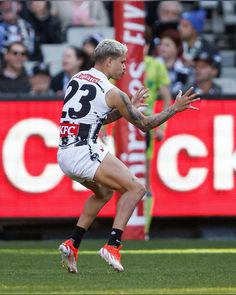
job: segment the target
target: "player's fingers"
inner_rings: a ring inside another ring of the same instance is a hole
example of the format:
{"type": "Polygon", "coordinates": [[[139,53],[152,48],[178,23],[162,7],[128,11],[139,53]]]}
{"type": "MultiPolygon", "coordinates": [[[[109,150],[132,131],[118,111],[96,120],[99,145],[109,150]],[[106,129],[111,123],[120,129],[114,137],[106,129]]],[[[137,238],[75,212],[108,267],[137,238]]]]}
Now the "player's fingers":
{"type": "Polygon", "coordinates": [[[149,97],[149,94],[144,94],[146,95],[143,95],[144,100],[145,99],[149,97]]]}
{"type": "Polygon", "coordinates": [[[198,93],[194,93],[189,96],[190,99],[193,99],[201,94],[198,93]]]}
{"type": "Polygon", "coordinates": [[[198,110],[200,109],[191,105],[190,106],[189,104],[188,109],[194,110],[198,110]]]}
{"type": "Polygon", "coordinates": [[[146,91],[147,93],[148,91],[146,88],[142,87],[135,93],[135,95],[134,96],[138,99],[142,98],[145,93],[146,95],[146,91]]]}
{"type": "Polygon", "coordinates": [[[181,98],[182,94],[182,90],[179,90],[179,92],[176,97],[177,98],[181,98]]]}
{"type": "Polygon", "coordinates": [[[141,90],[143,91],[140,92],[140,95],[144,96],[147,95],[148,91],[149,93],[149,89],[145,88],[141,90]]]}
{"type": "Polygon", "coordinates": [[[134,97],[139,97],[140,95],[141,90],[142,91],[144,87],[142,86],[141,88],[137,90],[133,96],[134,97]]]}
{"type": "Polygon", "coordinates": [[[200,97],[195,98],[191,99],[191,102],[199,101],[200,99],[200,97]]]}
{"type": "Polygon", "coordinates": [[[141,87],[140,88],[137,92],[140,93],[144,90],[145,90],[145,87],[143,86],[141,87]]]}
{"type": "Polygon", "coordinates": [[[184,96],[189,96],[192,91],[193,91],[194,87],[190,87],[183,95],[184,96]]]}

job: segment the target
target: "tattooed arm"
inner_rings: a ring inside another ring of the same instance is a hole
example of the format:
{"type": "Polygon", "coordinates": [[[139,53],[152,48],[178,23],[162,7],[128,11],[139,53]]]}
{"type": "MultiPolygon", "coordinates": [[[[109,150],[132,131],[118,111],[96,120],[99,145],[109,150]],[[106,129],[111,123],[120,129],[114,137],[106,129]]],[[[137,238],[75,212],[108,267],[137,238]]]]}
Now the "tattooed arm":
{"type": "MultiPolygon", "coordinates": [[[[133,107],[128,98],[123,92],[119,93],[121,100],[121,107],[120,111],[126,119],[132,123],[137,127],[143,131],[145,132],[160,125],[171,117],[176,113],[175,109],[172,106],[164,110],[163,112],[149,116],[146,116],[142,114],[139,110],[133,107]],[[122,106],[123,103],[123,108],[122,106]]],[[[117,108],[119,108],[118,105],[117,108]]]]}
{"type": "Polygon", "coordinates": [[[118,109],[113,109],[108,115],[104,122],[103,121],[103,125],[105,125],[113,122],[121,118],[122,116],[118,109]]]}
{"type": "MultiPolygon", "coordinates": [[[[174,104],[170,106],[158,114],[154,114],[150,116],[145,116],[137,109],[133,106],[128,96],[123,92],[117,89],[109,92],[106,100],[109,106],[117,109],[124,118],[140,129],[145,132],[156,127],[160,125],[166,121],[177,113],[183,111],[187,109],[197,110],[198,109],[190,104],[198,100],[199,100],[198,93],[192,93],[193,88],[189,88],[183,96],[181,91],[177,96],[174,104]]],[[[146,93],[144,88],[140,93],[140,101],[142,98],[142,93],[146,93]]]]}
{"type": "MultiPolygon", "coordinates": [[[[131,99],[131,100],[128,98],[133,106],[136,108],[141,107],[146,105],[143,102],[143,98],[144,100],[147,94],[148,90],[149,89],[145,89],[144,87],[142,88],[141,88],[135,93],[131,99]]],[[[117,108],[113,108],[113,109],[108,115],[106,119],[103,123],[103,125],[111,123],[121,118],[123,116],[117,108]]],[[[114,91],[112,91],[110,97],[111,97],[114,95],[114,91]]],[[[115,90],[115,94],[117,94],[116,92],[115,90]]]]}

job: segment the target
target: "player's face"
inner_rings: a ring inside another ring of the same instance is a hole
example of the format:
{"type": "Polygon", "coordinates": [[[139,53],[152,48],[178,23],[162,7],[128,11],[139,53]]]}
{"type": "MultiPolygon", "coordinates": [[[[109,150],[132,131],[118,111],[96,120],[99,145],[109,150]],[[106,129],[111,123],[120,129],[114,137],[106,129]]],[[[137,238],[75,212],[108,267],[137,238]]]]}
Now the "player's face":
{"type": "Polygon", "coordinates": [[[125,74],[126,66],[126,58],[125,56],[121,56],[115,59],[111,59],[110,64],[110,74],[111,78],[115,79],[115,80],[119,79],[125,74]]]}

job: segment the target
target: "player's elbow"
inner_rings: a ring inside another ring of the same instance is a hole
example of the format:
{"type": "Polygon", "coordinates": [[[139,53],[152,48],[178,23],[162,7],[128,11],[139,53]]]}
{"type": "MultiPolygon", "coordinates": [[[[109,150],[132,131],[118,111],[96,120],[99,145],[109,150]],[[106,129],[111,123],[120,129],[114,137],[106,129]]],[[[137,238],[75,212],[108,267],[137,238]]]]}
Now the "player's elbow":
{"type": "Polygon", "coordinates": [[[139,122],[139,126],[138,127],[141,131],[146,132],[150,130],[150,129],[147,123],[146,122],[145,118],[141,118],[143,119],[139,122]]]}
{"type": "Polygon", "coordinates": [[[143,125],[139,127],[140,130],[144,132],[146,132],[150,130],[146,127],[148,126],[143,125]]]}
{"type": "Polygon", "coordinates": [[[133,123],[138,129],[144,132],[147,132],[149,130],[145,127],[146,126],[139,123],[141,122],[139,122],[135,124],[133,123]]]}

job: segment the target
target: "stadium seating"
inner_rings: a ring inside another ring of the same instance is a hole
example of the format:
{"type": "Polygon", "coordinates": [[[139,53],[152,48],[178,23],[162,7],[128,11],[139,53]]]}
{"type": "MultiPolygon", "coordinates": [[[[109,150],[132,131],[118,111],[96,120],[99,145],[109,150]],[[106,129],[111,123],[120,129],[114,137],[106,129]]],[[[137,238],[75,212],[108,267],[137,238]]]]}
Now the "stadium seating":
{"type": "Polygon", "coordinates": [[[214,79],[215,83],[221,86],[222,88],[222,92],[225,94],[235,94],[236,92],[236,80],[233,78],[226,77],[222,76],[222,77],[214,79]]]}
{"type": "MultiPolygon", "coordinates": [[[[208,19],[209,22],[204,31],[204,37],[212,43],[219,45],[220,51],[222,58],[222,70],[220,78],[216,79],[217,83],[221,85],[225,93],[236,93],[236,77],[236,59],[235,50],[227,46],[228,42],[227,36],[224,33],[225,26],[229,23],[226,16],[226,12],[230,11],[230,4],[222,3],[222,14],[220,14],[217,8],[218,1],[201,1],[201,5],[202,7],[211,11],[211,19],[208,19]]],[[[115,38],[115,32],[114,27],[101,27],[97,28],[91,27],[68,27],[66,34],[66,39],[65,43],[59,44],[45,44],[41,45],[42,51],[44,55],[45,62],[49,64],[51,73],[53,76],[61,70],[61,57],[65,48],[70,45],[81,46],[84,39],[90,34],[99,33],[105,38],[115,38]]],[[[232,19],[234,18],[236,24],[236,17],[231,6],[231,12],[227,13],[232,19]]],[[[30,71],[33,65],[32,63],[27,63],[27,71],[30,71]]],[[[223,2],[229,2],[228,0],[223,2]]]]}
{"type": "Polygon", "coordinates": [[[97,33],[101,34],[104,38],[114,38],[115,33],[113,27],[98,27],[94,28],[86,27],[88,28],[80,27],[69,27],[67,30],[66,35],[66,39],[69,44],[77,46],[81,46],[81,45],[83,41],[88,35],[92,34],[97,33]]]}
{"type": "Polygon", "coordinates": [[[61,70],[61,65],[62,55],[64,51],[64,49],[70,44],[66,43],[61,43],[63,44],[45,44],[41,45],[41,47],[44,57],[44,61],[49,64],[50,68],[51,75],[55,75],[57,73],[61,70]]]}
{"type": "Polygon", "coordinates": [[[224,67],[222,68],[222,72],[221,76],[225,78],[232,78],[236,79],[236,68],[234,67],[224,67]]]}
{"type": "Polygon", "coordinates": [[[222,66],[225,67],[234,67],[235,65],[235,51],[233,50],[221,50],[220,52],[222,59],[222,66]]]}
{"type": "Polygon", "coordinates": [[[236,9],[235,1],[222,1],[223,15],[225,24],[228,25],[236,25],[236,13],[235,9],[236,9]]]}
{"type": "MultiPolygon", "coordinates": [[[[61,44],[42,44],[41,47],[44,57],[44,61],[49,64],[51,74],[54,75],[60,71],[61,69],[61,58],[64,50],[67,46],[72,45],[77,46],[81,46],[83,41],[88,35],[96,33],[103,34],[101,35],[105,38],[114,38],[114,28],[112,27],[87,28],[83,27],[70,27],[67,29],[66,36],[66,42],[61,44]]],[[[31,66],[29,63],[28,67],[30,68],[31,66]]]]}

